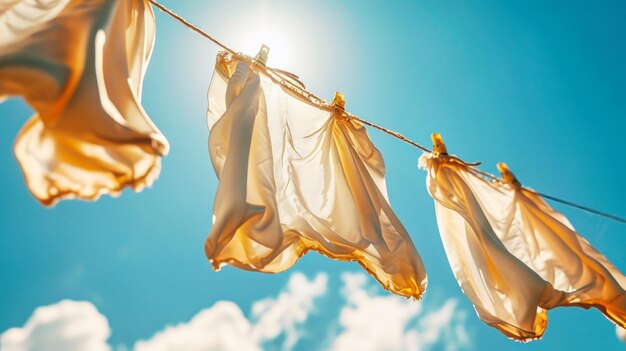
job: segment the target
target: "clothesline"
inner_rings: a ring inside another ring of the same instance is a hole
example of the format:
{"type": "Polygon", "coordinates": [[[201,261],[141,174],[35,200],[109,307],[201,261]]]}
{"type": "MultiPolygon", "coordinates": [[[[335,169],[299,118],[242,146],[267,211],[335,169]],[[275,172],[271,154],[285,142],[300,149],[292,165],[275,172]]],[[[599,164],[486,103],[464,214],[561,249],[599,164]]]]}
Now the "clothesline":
{"type": "MultiPolygon", "coordinates": [[[[288,77],[282,71],[262,65],[257,65],[252,57],[238,52],[234,50],[163,5],[155,0],[147,0],[153,5],[188,28],[207,39],[234,56],[251,64],[255,64],[259,71],[266,75],[274,81],[322,109],[337,112],[337,106],[328,103],[323,99],[316,96],[312,93],[292,82],[293,77],[288,77]]],[[[524,187],[525,190],[559,203],[624,224],[626,224],[626,218],[588,207],[550,195],[536,191],[532,189],[524,187]]],[[[410,139],[399,133],[368,121],[340,109],[340,112],[344,117],[355,120],[363,124],[376,129],[423,151],[432,153],[431,149],[410,139]]],[[[468,166],[472,171],[494,181],[501,182],[505,181],[501,178],[478,169],[472,166],[468,166]]]]}

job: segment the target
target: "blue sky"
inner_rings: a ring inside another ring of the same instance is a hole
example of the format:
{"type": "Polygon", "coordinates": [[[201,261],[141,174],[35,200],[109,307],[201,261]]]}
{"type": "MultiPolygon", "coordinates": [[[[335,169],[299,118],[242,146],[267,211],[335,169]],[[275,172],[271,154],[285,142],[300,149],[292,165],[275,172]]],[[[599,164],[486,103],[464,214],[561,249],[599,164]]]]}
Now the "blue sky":
{"type": "MultiPolygon", "coordinates": [[[[330,100],[337,89],[345,94],[349,111],[428,145],[430,132],[441,132],[450,152],[470,161],[483,161],[483,169],[495,173],[495,163],[505,160],[521,181],[537,190],[625,216],[626,120],[626,3],[622,1],[491,1],[469,2],[429,1],[366,2],[360,1],[184,1],[161,1],[233,47],[257,53],[256,32],[272,33],[269,64],[298,73],[311,91],[330,100]]],[[[110,345],[132,347],[136,341],[148,339],[168,325],[189,322],[194,315],[220,301],[233,301],[254,325],[266,325],[253,314],[253,306],[269,298],[276,306],[283,296],[296,299],[309,318],[299,323],[295,350],[325,349],[347,328],[340,315],[345,306],[359,308],[347,292],[352,283],[373,301],[388,295],[378,289],[373,279],[360,282],[358,264],[334,262],[312,252],[286,273],[274,275],[246,272],[230,267],[213,273],[202,250],[211,222],[212,205],[217,183],[207,152],[206,95],[217,48],[157,11],[157,41],[144,85],[144,107],[173,146],[155,186],[138,194],[127,190],[120,198],[103,197],[97,202],[63,201],[52,209],[43,208],[29,195],[11,150],[16,134],[32,112],[17,98],[0,105],[0,251],[0,331],[23,325],[36,308],[68,299],[91,302],[108,321],[111,330],[110,345]],[[304,273],[306,284],[324,284],[323,292],[302,303],[288,286],[296,271],[304,273]]],[[[450,323],[464,330],[468,340],[458,342],[459,333],[443,334],[424,348],[443,349],[450,345],[479,350],[623,349],[612,324],[596,310],[560,309],[549,311],[549,325],[543,340],[525,344],[512,342],[479,320],[451,274],[438,234],[432,201],[425,190],[425,174],[415,166],[420,152],[394,139],[370,130],[371,137],[386,159],[389,197],[393,208],[408,230],[425,263],[430,283],[420,310],[405,317],[412,321],[399,325],[426,335],[423,320],[452,303],[455,316],[450,323]]],[[[626,272],[626,226],[555,204],[580,232],[621,270],[626,272]]],[[[281,349],[289,333],[263,341],[267,349],[281,349]]]]}

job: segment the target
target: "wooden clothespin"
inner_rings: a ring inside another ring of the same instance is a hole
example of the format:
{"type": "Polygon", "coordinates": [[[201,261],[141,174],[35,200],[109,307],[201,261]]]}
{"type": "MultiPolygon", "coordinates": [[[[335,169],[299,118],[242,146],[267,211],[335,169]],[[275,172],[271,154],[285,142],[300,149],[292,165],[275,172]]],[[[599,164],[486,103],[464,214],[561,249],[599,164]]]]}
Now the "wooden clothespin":
{"type": "Polygon", "coordinates": [[[270,49],[267,45],[263,44],[262,44],[261,48],[256,56],[254,62],[262,66],[266,66],[266,61],[267,63],[268,56],[270,49]]]}
{"type": "Polygon", "coordinates": [[[448,155],[447,149],[445,144],[440,134],[436,133],[432,133],[434,134],[431,134],[431,139],[433,143],[433,153],[436,155],[448,155]]]}
{"type": "Polygon", "coordinates": [[[337,91],[331,103],[334,106],[338,107],[343,110],[345,110],[345,98],[342,92],[337,91]]]}
{"type": "Polygon", "coordinates": [[[497,164],[497,167],[501,174],[504,181],[515,188],[517,188],[521,187],[521,184],[505,163],[502,162],[497,164]]]}

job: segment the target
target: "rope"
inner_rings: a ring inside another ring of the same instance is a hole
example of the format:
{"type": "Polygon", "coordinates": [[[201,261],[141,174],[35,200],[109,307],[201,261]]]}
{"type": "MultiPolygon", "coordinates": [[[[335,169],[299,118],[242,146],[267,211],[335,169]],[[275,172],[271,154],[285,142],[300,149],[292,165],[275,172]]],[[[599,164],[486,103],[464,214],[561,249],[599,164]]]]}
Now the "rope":
{"type": "Polygon", "coordinates": [[[194,31],[207,39],[208,39],[220,47],[232,54],[236,55],[236,52],[207,33],[186,20],[161,4],[154,0],[147,0],[152,4],[171,17],[175,19],[184,25],[188,28],[194,31]]]}
{"type": "MultiPolygon", "coordinates": [[[[338,111],[337,107],[329,104],[324,100],[314,95],[303,87],[293,83],[288,73],[277,69],[256,64],[253,58],[247,55],[237,52],[216,39],[212,36],[161,4],[155,0],[147,0],[152,4],[159,9],[188,28],[204,37],[234,56],[250,64],[253,64],[261,72],[277,83],[322,109],[334,112],[338,111]]],[[[523,187],[524,190],[565,205],[621,223],[626,225],[626,219],[619,216],[584,206],[527,188],[523,187]]],[[[344,111],[340,110],[341,115],[346,118],[351,119],[378,130],[417,148],[428,153],[432,153],[432,150],[406,137],[400,133],[394,131],[368,121],[344,111]]],[[[480,170],[471,164],[467,164],[469,169],[478,174],[497,182],[504,183],[503,179],[492,174],[480,170]]]]}
{"type": "MultiPolygon", "coordinates": [[[[605,212],[581,205],[577,204],[567,200],[563,199],[531,189],[526,187],[522,187],[524,190],[534,194],[551,200],[583,211],[596,215],[601,216],[620,223],[626,224],[626,219],[609,213],[605,212]]],[[[469,167],[470,171],[483,176],[496,182],[501,183],[505,183],[504,180],[492,174],[485,172],[474,167],[469,167]]]]}
{"type": "Polygon", "coordinates": [[[426,147],[416,142],[409,139],[403,135],[399,133],[383,127],[362,119],[349,113],[345,113],[347,118],[356,120],[361,123],[369,126],[383,132],[388,134],[423,151],[430,153],[433,151],[426,147]]]}
{"type": "Polygon", "coordinates": [[[589,213],[607,218],[626,225],[626,219],[618,216],[588,207],[584,206],[562,199],[546,194],[532,190],[526,189],[540,196],[565,205],[585,211],[589,213]]]}

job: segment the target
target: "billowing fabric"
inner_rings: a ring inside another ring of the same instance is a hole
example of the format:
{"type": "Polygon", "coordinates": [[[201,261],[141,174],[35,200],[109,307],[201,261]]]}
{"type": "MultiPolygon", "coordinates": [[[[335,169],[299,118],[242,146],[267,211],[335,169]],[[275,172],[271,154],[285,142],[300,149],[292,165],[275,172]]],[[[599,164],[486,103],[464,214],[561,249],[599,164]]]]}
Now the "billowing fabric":
{"type": "Polygon", "coordinates": [[[168,143],[151,121],[140,104],[142,83],[153,46],[155,31],[154,15],[148,3],[142,0],[85,0],[81,1],[59,0],[40,1],[30,0],[0,0],[0,100],[7,96],[22,96],[36,112],[20,132],[15,143],[14,151],[30,191],[43,204],[50,205],[61,199],[75,197],[92,201],[104,193],[118,193],[127,185],[137,190],[152,183],[160,172],[160,157],[168,152],[168,143]]]}
{"type": "Polygon", "coordinates": [[[219,181],[214,207],[214,223],[206,242],[205,251],[215,270],[226,264],[249,270],[274,273],[286,270],[309,250],[315,250],[331,258],[357,261],[387,289],[402,296],[419,298],[426,287],[426,276],[422,262],[409,236],[389,206],[384,178],[384,162],[378,150],[374,147],[362,125],[321,109],[288,91],[268,78],[251,71],[247,64],[233,61],[229,56],[220,55],[208,94],[209,104],[208,115],[210,156],[219,181]]]}
{"type": "Polygon", "coordinates": [[[509,337],[524,341],[541,337],[547,325],[547,310],[559,306],[596,307],[615,323],[626,327],[626,278],[584,239],[578,235],[565,217],[553,209],[539,196],[522,188],[514,178],[507,184],[498,184],[484,180],[455,158],[442,155],[425,154],[420,159],[420,166],[428,169],[427,188],[434,199],[439,230],[452,270],[465,295],[471,300],[480,318],[509,337]]]}

